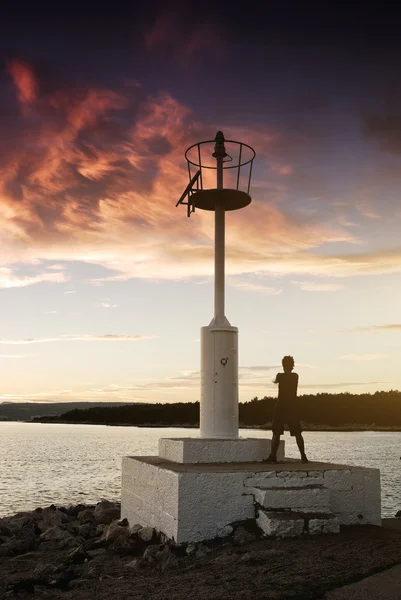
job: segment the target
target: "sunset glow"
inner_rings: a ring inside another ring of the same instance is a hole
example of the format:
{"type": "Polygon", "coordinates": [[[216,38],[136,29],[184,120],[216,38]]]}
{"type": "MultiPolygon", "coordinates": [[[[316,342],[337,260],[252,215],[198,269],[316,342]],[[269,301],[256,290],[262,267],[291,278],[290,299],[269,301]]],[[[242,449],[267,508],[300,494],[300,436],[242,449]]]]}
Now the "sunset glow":
{"type": "Polygon", "coordinates": [[[257,151],[251,189],[252,205],[228,216],[226,244],[227,316],[240,332],[240,400],[277,393],[273,381],[283,355],[293,354],[302,392],[345,391],[354,392],[401,389],[398,365],[401,357],[400,273],[401,269],[401,120],[398,90],[399,65],[387,62],[390,49],[380,42],[374,61],[362,52],[354,52],[355,35],[321,43],[310,34],[308,43],[293,38],[290,19],[279,36],[248,21],[232,21],[215,11],[199,23],[180,9],[133,15],[129,25],[109,26],[115,33],[102,40],[103,23],[69,37],[64,35],[38,39],[43,27],[15,24],[2,48],[3,69],[0,81],[0,285],[2,324],[0,335],[1,401],[101,400],[170,402],[199,400],[199,329],[213,318],[213,215],[199,210],[187,220],[184,209],[174,207],[188,181],[184,152],[192,143],[213,138],[219,128],[228,138],[248,143],[257,151]]]}

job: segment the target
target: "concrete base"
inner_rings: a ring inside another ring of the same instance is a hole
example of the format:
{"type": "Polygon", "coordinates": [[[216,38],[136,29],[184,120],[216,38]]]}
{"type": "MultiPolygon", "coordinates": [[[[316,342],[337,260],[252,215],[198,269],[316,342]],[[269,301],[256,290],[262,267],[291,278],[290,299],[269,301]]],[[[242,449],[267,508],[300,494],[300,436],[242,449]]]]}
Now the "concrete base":
{"type": "MultiPolygon", "coordinates": [[[[211,439],[199,438],[161,438],[159,441],[159,457],[168,461],[183,463],[215,463],[248,462],[256,462],[261,461],[269,456],[271,448],[271,440],[266,438],[211,439]]],[[[277,454],[278,460],[284,460],[284,441],[281,441],[277,454]]]]}
{"type": "Polygon", "coordinates": [[[127,457],[123,459],[122,480],[122,518],[127,518],[131,526],[138,522],[144,526],[152,526],[177,542],[194,542],[225,536],[232,531],[231,523],[256,518],[259,510],[255,489],[272,490],[283,497],[282,503],[271,495],[266,504],[278,506],[285,504],[295,488],[307,489],[301,494],[304,505],[307,496],[312,494],[314,505],[324,497],[328,511],[338,518],[339,524],[381,524],[380,485],[380,470],[323,463],[304,463],[288,459],[279,464],[268,464],[260,462],[248,462],[197,464],[187,464],[169,461],[159,457],[127,457]],[[329,492],[309,492],[321,487],[329,492]],[[283,495],[283,489],[287,489],[289,494],[283,495]]]}
{"type": "Polygon", "coordinates": [[[330,507],[330,490],[322,485],[304,485],[306,486],[293,487],[253,488],[253,492],[256,503],[262,507],[273,511],[282,510],[293,511],[302,513],[304,512],[323,513],[327,512],[330,507]]]}

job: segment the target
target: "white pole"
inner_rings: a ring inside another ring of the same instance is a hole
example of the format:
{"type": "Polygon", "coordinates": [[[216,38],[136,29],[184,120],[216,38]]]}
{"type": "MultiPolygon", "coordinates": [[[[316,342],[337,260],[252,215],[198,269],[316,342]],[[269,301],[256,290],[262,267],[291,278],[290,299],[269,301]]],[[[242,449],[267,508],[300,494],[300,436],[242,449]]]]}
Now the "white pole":
{"type": "MultiPolygon", "coordinates": [[[[215,207],[215,311],[214,315],[216,324],[222,324],[225,316],[225,209],[219,202],[215,207]]],[[[217,157],[217,189],[223,189],[223,157],[217,157]]]]}
{"type": "MultiPolygon", "coordinates": [[[[231,326],[225,315],[225,211],[223,203],[217,202],[215,206],[215,277],[214,318],[209,326],[201,328],[201,391],[200,414],[200,435],[204,438],[238,439],[238,329],[231,326]]],[[[213,156],[217,162],[217,190],[223,190],[223,165],[226,155],[223,132],[218,132],[215,139],[215,150],[213,156]]]]}

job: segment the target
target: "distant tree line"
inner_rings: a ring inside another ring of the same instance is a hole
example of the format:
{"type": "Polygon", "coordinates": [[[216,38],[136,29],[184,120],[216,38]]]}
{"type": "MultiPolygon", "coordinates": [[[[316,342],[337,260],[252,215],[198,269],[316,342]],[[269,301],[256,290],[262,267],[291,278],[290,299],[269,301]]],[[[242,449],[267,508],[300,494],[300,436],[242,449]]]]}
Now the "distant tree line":
{"type": "MultiPolygon", "coordinates": [[[[302,395],[298,399],[302,421],[307,424],[331,427],[339,427],[343,425],[367,425],[401,427],[401,392],[396,390],[362,394],[340,393],[335,394],[321,393],[310,395],[302,395]]],[[[99,406],[82,410],[77,409],[66,412],[59,417],[42,417],[35,420],[44,422],[59,421],[71,423],[81,423],[159,426],[199,426],[199,402],[194,403],[132,404],[117,406],[99,406]]],[[[269,426],[272,419],[276,398],[271,397],[255,398],[239,405],[239,420],[241,426],[269,426]]]]}

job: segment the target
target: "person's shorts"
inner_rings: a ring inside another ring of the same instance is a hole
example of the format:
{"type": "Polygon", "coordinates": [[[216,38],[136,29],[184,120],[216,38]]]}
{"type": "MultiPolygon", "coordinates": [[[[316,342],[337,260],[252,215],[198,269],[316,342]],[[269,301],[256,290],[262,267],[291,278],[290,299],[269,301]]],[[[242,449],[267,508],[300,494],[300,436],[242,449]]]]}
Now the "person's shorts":
{"type": "Polygon", "coordinates": [[[276,434],[281,435],[284,433],[285,425],[287,425],[291,436],[296,436],[302,433],[302,429],[300,420],[297,414],[292,414],[288,411],[279,408],[275,408],[272,425],[272,432],[276,434]]]}

